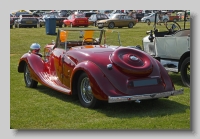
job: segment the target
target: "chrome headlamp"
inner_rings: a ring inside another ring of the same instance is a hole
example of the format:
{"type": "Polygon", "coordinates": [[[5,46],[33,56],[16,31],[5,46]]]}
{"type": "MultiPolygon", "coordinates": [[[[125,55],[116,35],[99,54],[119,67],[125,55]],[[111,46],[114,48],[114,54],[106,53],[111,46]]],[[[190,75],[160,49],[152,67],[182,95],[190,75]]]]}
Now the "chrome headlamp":
{"type": "Polygon", "coordinates": [[[41,46],[37,43],[32,43],[34,44],[31,44],[29,53],[30,52],[36,54],[38,54],[40,50],[41,46]]]}

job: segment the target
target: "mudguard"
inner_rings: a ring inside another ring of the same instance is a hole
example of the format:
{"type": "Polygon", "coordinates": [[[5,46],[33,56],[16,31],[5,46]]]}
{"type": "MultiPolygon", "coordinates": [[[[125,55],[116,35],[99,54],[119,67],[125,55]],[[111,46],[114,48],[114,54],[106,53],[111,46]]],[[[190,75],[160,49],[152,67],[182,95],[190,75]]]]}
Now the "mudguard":
{"type": "MultiPolygon", "coordinates": [[[[78,71],[82,71],[86,72],[90,81],[91,85],[92,91],[95,97],[100,100],[108,100],[108,96],[117,96],[124,95],[115,88],[113,86],[102,71],[101,70],[96,64],[90,61],[85,61],[80,63],[74,68],[74,69],[72,73],[72,77],[76,77],[75,75],[78,71]]],[[[77,78],[72,78],[72,80],[71,82],[75,82],[73,80],[77,80],[77,78]]],[[[71,84],[71,89],[74,85],[76,84],[71,84]]]]}

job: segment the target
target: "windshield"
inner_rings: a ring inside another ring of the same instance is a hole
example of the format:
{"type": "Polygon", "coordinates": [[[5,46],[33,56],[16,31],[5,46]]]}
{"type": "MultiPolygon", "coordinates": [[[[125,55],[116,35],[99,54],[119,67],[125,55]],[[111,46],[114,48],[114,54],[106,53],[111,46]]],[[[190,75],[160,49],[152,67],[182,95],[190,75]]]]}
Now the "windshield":
{"type": "Polygon", "coordinates": [[[119,39],[119,32],[110,30],[91,29],[90,29],[59,29],[59,31],[56,42],[56,47],[63,48],[63,49],[67,46],[74,46],[91,45],[98,45],[115,46],[119,46],[121,43],[119,39]],[[62,39],[61,37],[62,35],[62,39]]]}
{"type": "Polygon", "coordinates": [[[83,14],[77,14],[79,15],[75,15],[75,18],[85,18],[83,14]]]}
{"type": "Polygon", "coordinates": [[[110,17],[110,19],[112,19],[116,18],[116,15],[115,14],[111,14],[110,17]]]}

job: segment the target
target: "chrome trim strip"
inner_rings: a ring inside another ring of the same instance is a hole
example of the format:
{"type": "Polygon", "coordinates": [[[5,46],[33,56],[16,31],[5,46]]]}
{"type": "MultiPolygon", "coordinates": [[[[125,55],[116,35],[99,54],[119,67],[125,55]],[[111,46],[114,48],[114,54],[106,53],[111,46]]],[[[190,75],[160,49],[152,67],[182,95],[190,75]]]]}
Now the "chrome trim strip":
{"type": "Polygon", "coordinates": [[[124,102],[129,101],[136,101],[149,99],[162,98],[172,96],[183,94],[184,90],[185,89],[182,89],[178,90],[170,91],[158,93],[148,94],[139,95],[127,96],[122,96],[114,97],[108,96],[108,103],[124,102]]]}

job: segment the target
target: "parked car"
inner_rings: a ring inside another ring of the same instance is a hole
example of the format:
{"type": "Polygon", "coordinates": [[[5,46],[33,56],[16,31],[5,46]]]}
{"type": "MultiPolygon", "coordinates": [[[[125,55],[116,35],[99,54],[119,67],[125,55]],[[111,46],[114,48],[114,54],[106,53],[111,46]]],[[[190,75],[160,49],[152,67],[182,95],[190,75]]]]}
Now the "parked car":
{"type": "Polygon", "coordinates": [[[43,19],[45,22],[46,23],[45,19],[48,18],[55,18],[56,20],[56,26],[59,26],[61,28],[62,27],[64,18],[59,16],[59,13],[56,11],[52,12],[51,10],[51,12],[47,12],[43,14],[43,19]]]}
{"type": "Polygon", "coordinates": [[[14,18],[12,17],[14,17],[11,13],[10,15],[10,28],[13,28],[14,24],[14,18]]]}
{"type": "Polygon", "coordinates": [[[16,22],[14,23],[16,28],[27,27],[32,27],[37,28],[39,23],[39,22],[37,18],[32,15],[34,14],[22,14],[18,17],[20,18],[14,21],[16,22]]]}
{"type": "Polygon", "coordinates": [[[69,95],[77,95],[82,106],[88,108],[95,108],[103,102],[113,103],[134,101],[138,103],[142,100],[149,99],[165,98],[183,93],[183,89],[176,90],[167,72],[159,62],[148,54],[138,49],[129,47],[124,47],[120,45],[107,45],[107,41],[120,42],[119,32],[117,37],[113,36],[113,38],[107,38],[108,33],[114,33],[101,29],[82,28],[76,29],[70,28],[62,29],[58,29],[56,41],[55,43],[48,43],[44,48],[44,56],[40,52],[41,44],[33,43],[30,47],[30,51],[26,53],[20,58],[18,66],[18,72],[24,74],[24,80],[27,87],[36,88],[38,83],[53,89],[59,92],[69,95]]]}
{"type": "Polygon", "coordinates": [[[18,17],[19,19],[20,15],[25,14],[29,14],[31,13],[27,12],[23,11],[25,12],[17,12],[15,13],[15,17],[18,17]]]}
{"type": "Polygon", "coordinates": [[[45,26],[45,20],[43,18],[43,13],[46,13],[44,11],[38,10],[33,12],[33,16],[38,19],[39,23],[39,25],[40,27],[45,26]]]}
{"type": "Polygon", "coordinates": [[[71,11],[69,10],[61,10],[58,12],[60,17],[67,18],[71,13],[71,11]]]}
{"type": "Polygon", "coordinates": [[[38,18],[39,22],[39,25],[40,27],[45,26],[45,20],[41,17],[38,18]]]}
{"type": "Polygon", "coordinates": [[[89,19],[88,19],[89,21],[89,25],[96,26],[96,22],[100,20],[102,20],[109,19],[109,18],[106,14],[98,13],[99,14],[95,14],[91,15],[89,19]]]}
{"type": "Polygon", "coordinates": [[[83,17],[85,17],[89,19],[90,16],[94,14],[96,14],[96,12],[82,12],[84,13],[79,13],[83,15],[83,17]]]}
{"type": "MultiPolygon", "coordinates": [[[[146,16],[145,15],[142,19],[141,17],[141,22],[147,22],[145,23],[150,22],[154,22],[155,20],[155,13],[151,13],[150,15],[146,16]]],[[[169,21],[169,16],[167,14],[163,14],[161,22],[165,22],[169,21]]],[[[156,15],[157,21],[159,21],[158,15],[157,17],[156,15]]]]}
{"type": "Polygon", "coordinates": [[[109,29],[113,29],[115,27],[121,28],[124,27],[133,28],[133,26],[135,26],[137,22],[137,19],[134,19],[126,14],[120,13],[115,13],[117,14],[113,14],[110,18],[105,20],[101,20],[97,21],[97,24],[98,28],[108,27],[109,29]]]}
{"type": "MultiPolygon", "coordinates": [[[[155,19],[154,25],[154,29],[150,31],[149,30],[150,35],[145,36],[142,41],[143,41],[143,45],[144,51],[160,61],[167,71],[178,73],[180,72],[181,74],[181,78],[184,85],[190,87],[190,28],[185,27],[187,22],[186,17],[185,15],[184,22],[168,22],[166,24],[166,31],[158,31],[156,24],[157,21],[155,19]],[[179,23],[183,25],[182,29],[179,23]]],[[[156,15],[157,17],[157,12],[156,15]]]]}
{"type": "Polygon", "coordinates": [[[88,18],[85,17],[81,14],[71,14],[73,15],[68,16],[68,18],[63,20],[63,23],[65,27],[68,26],[73,27],[77,27],[81,26],[88,27],[89,25],[88,18]]]}

